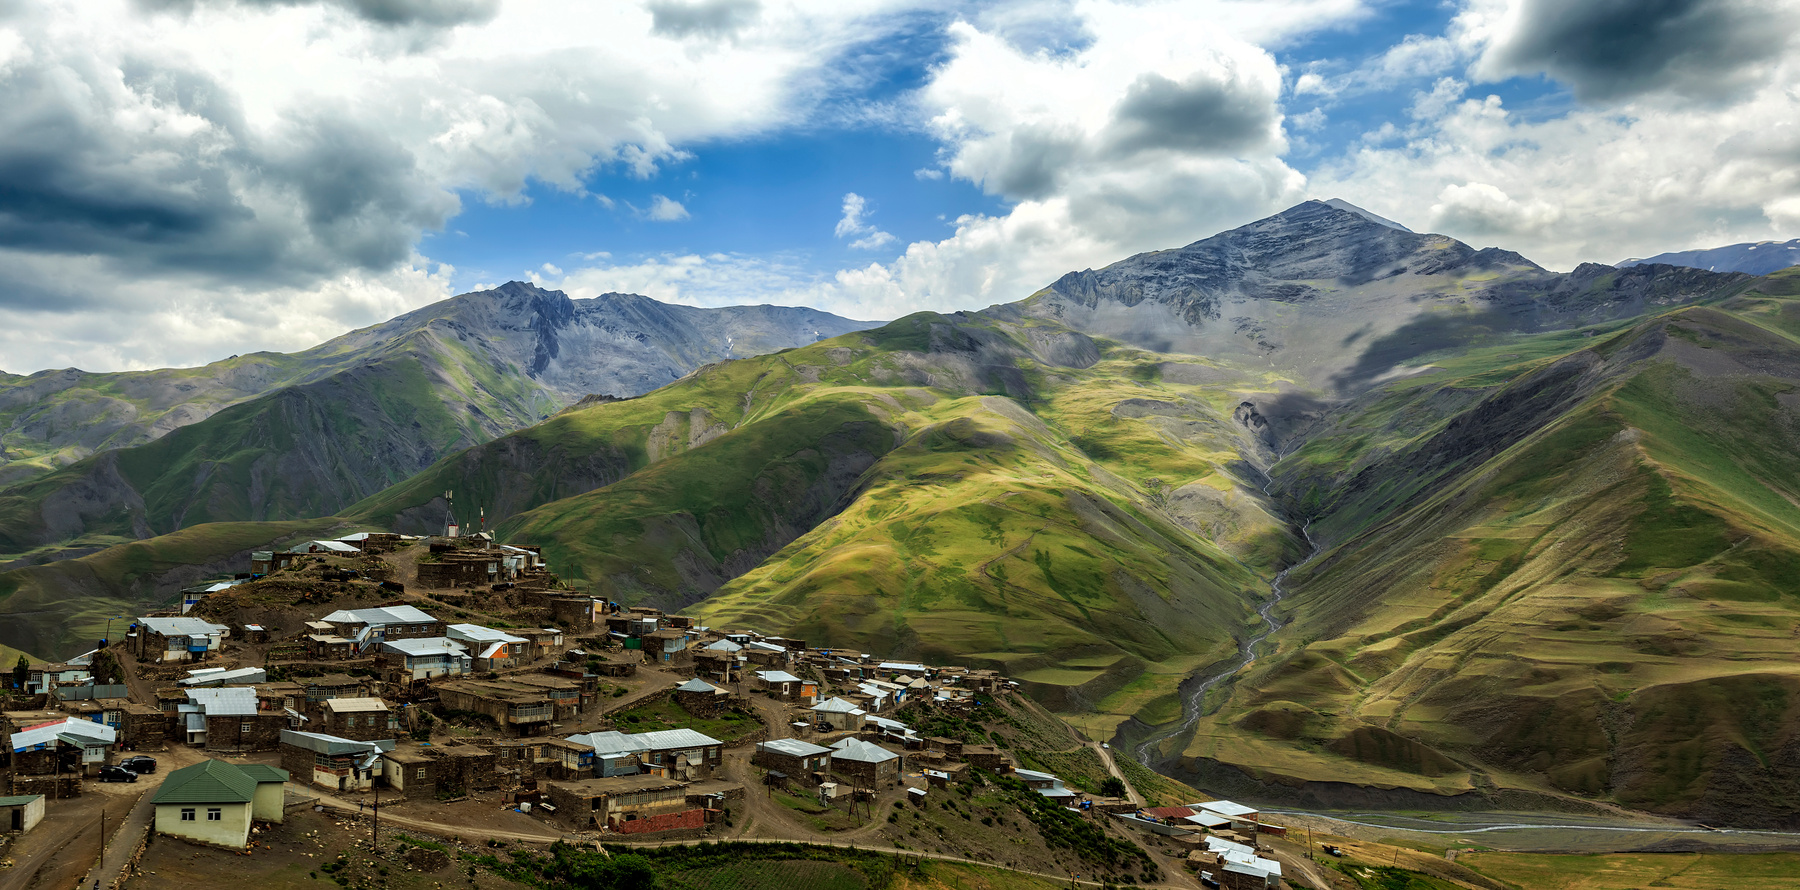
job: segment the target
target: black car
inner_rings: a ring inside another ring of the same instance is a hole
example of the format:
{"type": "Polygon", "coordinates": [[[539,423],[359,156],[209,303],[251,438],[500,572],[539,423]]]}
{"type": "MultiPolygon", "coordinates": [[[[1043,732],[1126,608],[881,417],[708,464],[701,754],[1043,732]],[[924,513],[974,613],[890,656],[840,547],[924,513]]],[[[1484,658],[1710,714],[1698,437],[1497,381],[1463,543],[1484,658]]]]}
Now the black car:
{"type": "Polygon", "coordinates": [[[138,755],[123,759],[118,764],[121,768],[140,774],[147,774],[157,772],[157,762],[153,757],[138,755]]]}
{"type": "Polygon", "coordinates": [[[137,782],[138,774],[130,770],[117,766],[105,766],[100,770],[99,778],[101,782],[137,782]]]}

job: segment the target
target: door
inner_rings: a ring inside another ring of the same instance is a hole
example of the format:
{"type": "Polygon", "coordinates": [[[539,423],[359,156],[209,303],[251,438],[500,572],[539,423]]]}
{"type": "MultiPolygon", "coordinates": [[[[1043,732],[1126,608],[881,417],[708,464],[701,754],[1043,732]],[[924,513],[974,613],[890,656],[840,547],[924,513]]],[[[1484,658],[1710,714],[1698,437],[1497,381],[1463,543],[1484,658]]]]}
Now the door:
{"type": "Polygon", "coordinates": [[[15,832],[19,832],[23,831],[23,808],[16,807],[11,810],[11,830],[15,832]]]}

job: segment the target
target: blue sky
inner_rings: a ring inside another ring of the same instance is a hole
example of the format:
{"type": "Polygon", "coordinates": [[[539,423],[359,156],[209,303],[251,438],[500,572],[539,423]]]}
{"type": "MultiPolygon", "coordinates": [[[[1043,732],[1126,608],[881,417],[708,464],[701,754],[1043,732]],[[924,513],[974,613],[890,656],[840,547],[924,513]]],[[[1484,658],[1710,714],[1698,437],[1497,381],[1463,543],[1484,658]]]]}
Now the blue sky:
{"type": "Polygon", "coordinates": [[[523,277],[581,298],[614,289],[697,305],[799,303],[865,319],[1018,300],[1063,273],[1206,237],[1313,197],[1341,197],[1412,227],[1518,251],[1549,267],[1800,234],[1798,8],[1791,0],[1255,0],[1060,0],[950,4],[937,0],[647,0],[579,6],[548,0],[438,0],[397,5],[376,0],[23,0],[0,7],[0,368],[186,366],[256,349],[296,350],[471,288],[523,277]]]}

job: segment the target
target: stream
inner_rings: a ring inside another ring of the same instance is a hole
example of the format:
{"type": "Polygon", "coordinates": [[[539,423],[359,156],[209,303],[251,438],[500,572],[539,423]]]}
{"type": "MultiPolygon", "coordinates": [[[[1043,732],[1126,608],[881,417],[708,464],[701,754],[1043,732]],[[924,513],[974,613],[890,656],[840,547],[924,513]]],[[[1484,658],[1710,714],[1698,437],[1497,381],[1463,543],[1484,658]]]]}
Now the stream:
{"type": "Polygon", "coordinates": [[[1270,582],[1271,597],[1258,607],[1258,615],[1265,625],[1260,632],[1239,644],[1239,658],[1221,670],[1195,684],[1183,702],[1183,720],[1171,727],[1159,730],[1137,744],[1132,753],[1137,761],[1154,771],[1155,750],[1163,741],[1192,730],[1204,714],[1205,698],[1212,689],[1256,661],[1256,647],[1266,640],[1282,626],[1273,613],[1285,595],[1283,583],[1290,572],[1308,563],[1320,553],[1320,548],[1310,537],[1309,524],[1301,528],[1302,535],[1311,549],[1307,558],[1280,571],[1270,582]]]}

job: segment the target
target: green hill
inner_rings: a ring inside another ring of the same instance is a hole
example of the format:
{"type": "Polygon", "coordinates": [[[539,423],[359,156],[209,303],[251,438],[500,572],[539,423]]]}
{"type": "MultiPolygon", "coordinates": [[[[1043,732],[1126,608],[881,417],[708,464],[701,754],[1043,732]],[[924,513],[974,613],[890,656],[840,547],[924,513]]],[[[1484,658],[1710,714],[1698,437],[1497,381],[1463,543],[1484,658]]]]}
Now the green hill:
{"type": "MultiPolygon", "coordinates": [[[[479,505],[505,541],[540,544],[565,580],[624,601],[680,608],[703,619],[901,658],[998,666],[1093,737],[1131,741],[1167,731],[1152,760],[1192,784],[1269,803],[1494,807],[1622,805],[1739,824],[1800,825],[1800,670],[1793,662],[1800,601],[1800,275],[1753,278],[1657,265],[1549,272],[1514,254],[1401,230],[1312,201],[1230,233],[1067,276],[1024,301],[975,313],[925,314],[768,355],[714,363],[637,398],[583,401],[537,424],[454,453],[338,512],[346,523],[424,533],[441,527],[450,490],[464,515],[479,505]],[[1232,667],[1280,572],[1279,630],[1189,721],[1179,684],[1232,667]]],[[[224,517],[256,477],[261,419],[189,444],[172,436],[136,517],[224,517]],[[199,496],[178,484],[209,469],[225,481],[199,496]]],[[[36,567],[0,574],[6,605],[73,612],[47,592],[71,582],[36,567]]],[[[91,596],[120,596],[124,549],[95,553],[91,596]]],[[[386,414],[332,426],[385,435],[386,414]]],[[[290,510],[322,509],[299,484],[290,510]]],[[[484,394],[508,391],[468,369],[484,394]]],[[[456,414],[417,417],[458,430],[456,414]]],[[[207,553],[230,551],[221,526],[207,553]]],[[[340,472],[352,458],[321,452],[340,472]]],[[[142,472],[120,454],[117,473],[142,472]]]]}
{"type": "Polygon", "coordinates": [[[1559,355],[1532,356],[1561,338],[1509,345],[1518,363],[1493,369],[1494,355],[1441,356],[1440,373],[1377,391],[1273,470],[1279,488],[1308,514],[1321,553],[1289,576],[1288,624],[1277,637],[1276,653],[1236,680],[1230,699],[1173,755],[1177,774],[1212,783],[1347,783],[1439,793],[1500,787],[1599,799],[1710,820],[1793,825],[1800,813],[1787,791],[1800,782],[1800,667],[1792,658],[1800,620],[1800,449],[1800,343],[1794,339],[1798,276],[1781,276],[1712,308],[1682,308],[1559,355]]]}

